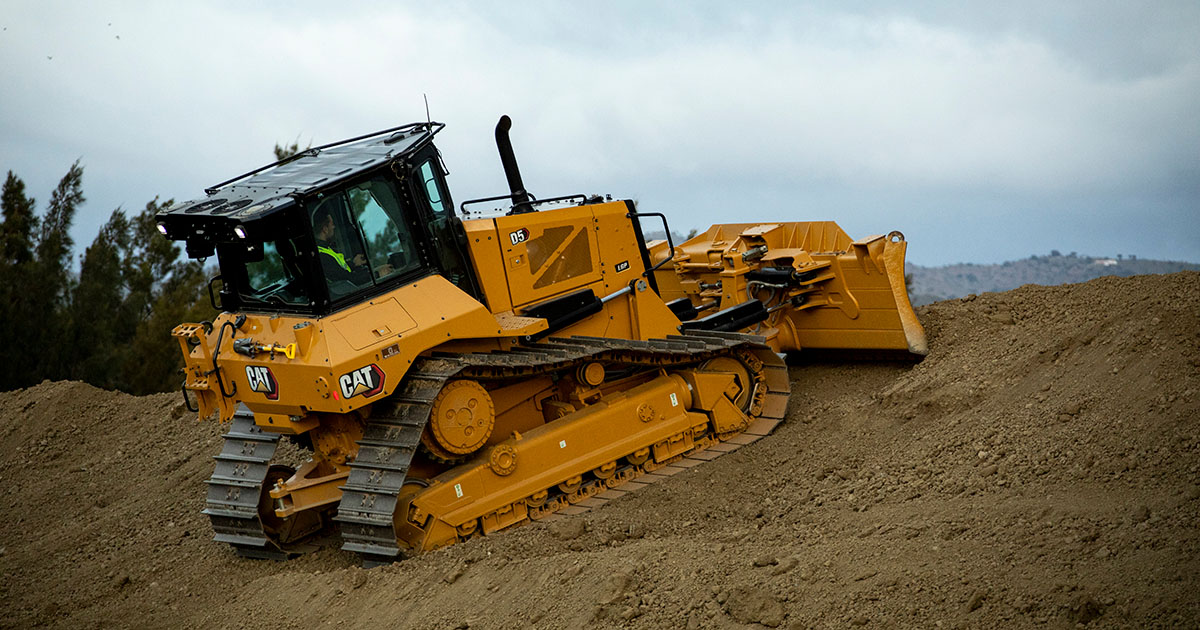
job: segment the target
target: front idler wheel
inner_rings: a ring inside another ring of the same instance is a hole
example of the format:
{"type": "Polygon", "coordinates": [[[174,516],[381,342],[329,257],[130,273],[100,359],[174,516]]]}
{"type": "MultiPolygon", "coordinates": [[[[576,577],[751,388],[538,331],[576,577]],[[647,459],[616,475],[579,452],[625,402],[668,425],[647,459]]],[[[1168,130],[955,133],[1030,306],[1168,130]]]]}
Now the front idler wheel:
{"type": "Polygon", "coordinates": [[[270,491],[279,483],[285,482],[295,474],[295,469],[282,465],[271,465],[268,470],[259,498],[258,511],[264,534],[281,549],[287,551],[289,547],[298,543],[321,530],[324,524],[324,518],[322,512],[315,510],[301,511],[283,519],[275,514],[276,502],[270,495],[270,491]]]}

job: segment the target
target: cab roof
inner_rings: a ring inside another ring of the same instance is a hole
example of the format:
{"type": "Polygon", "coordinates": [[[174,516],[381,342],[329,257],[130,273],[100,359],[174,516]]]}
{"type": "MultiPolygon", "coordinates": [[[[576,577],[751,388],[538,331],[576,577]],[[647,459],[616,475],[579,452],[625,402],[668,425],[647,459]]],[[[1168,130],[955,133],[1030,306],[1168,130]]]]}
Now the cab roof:
{"type": "Polygon", "coordinates": [[[175,240],[186,240],[198,225],[216,223],[233,224],[246,223],[264,218],[294,204],[297,199],[330,187],[415,151],[431,142],[434,135],[444,127],[443,123],[421,121],[305,150],[293,157],[268,165],[206,189],[204,197],[173,206],[158,213],[156,217],[166,228],[169,237],[175,240]]]}

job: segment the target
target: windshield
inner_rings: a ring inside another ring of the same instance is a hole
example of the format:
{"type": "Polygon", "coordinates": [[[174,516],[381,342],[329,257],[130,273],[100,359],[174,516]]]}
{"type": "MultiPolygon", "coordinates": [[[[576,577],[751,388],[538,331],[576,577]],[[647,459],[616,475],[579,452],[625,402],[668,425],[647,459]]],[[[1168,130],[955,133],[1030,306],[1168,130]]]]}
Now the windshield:
{"type": "Polygon", "coordinates": [[[303,281],[303,269],[299,264],[296,244],[293,239],[286,238],[259,244],[246,244],[240,253],[245,261],[246,281],[245,290],[238,292],[243,302],[258,302],[267,304],[300,306],[309,304],[310,300],[303,281]]]}

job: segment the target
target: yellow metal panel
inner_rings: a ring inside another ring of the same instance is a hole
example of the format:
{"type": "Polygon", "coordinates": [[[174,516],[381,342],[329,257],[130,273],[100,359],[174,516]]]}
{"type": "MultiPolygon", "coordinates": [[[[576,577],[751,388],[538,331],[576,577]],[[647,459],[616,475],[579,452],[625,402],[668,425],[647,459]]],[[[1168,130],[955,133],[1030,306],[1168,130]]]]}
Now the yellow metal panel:
{"type": "Polygon", "coordinates": [[[327,325],[340,333],[345,341],[356,350],[361,350],[382,341],[391,339],[416,327],[416,323],[393,296],[382,299],[372,300],[367,303],[375,308],[367,309],[356,309],[344,315],[340,315],[329,318],[327,325]]]}
{"type": "MultiPolygon", "coordinates": [[[[221,407],[222,416],[231,415],[237,402],[243,403],[257,414],[303,416],[309,411],[348,412],[382,399],[396,388],[415,356],[447,341],[502,336],[501,324],[480,303],[440,276],[435,275],[404,285],[387,294],[323,318],[311,318],[249,314],[234,336],[226,330],[218,356],[221,378],[227,392],[234,393],[221,407]],[[258,353],[254,358],[233,352],[234,338],[282,346],[295,343],[298,351],[292,360],[280,353],[258,353]],[[342,378],[349,375],[353,385],[348,398],[341,386],[342,378]],[[353,373],[364,370],[357,379],[371,383],[354,382],[353,373]],[[378,390],[372,387],[376,379],[383,379],[378,390]]],[[[222,314],[202,344],[190,351],[187,369],[191,377],[211,370],[211,351],[223,323],[233,320],[232,314],[222,314]]],[[[219,392],[214,376],[207,380],[208,391],[219,392]]]]}
{"type": "Polygon", "coordinates": [[[508,290],[501,245],[498,239],[494,220],[489,218],[464,221],[463,225],[468,237],[468,246],[471,262],[484,293],[489,310],[494,313],[498,313],[511,310],[512,306],[508,290]]]}
{"type": "Polygon", "coordinates": [[[519,308],[569,292],[601,279],[594,221],[591,206],[576,207],[498,217],[494,220],[503,255],[512,307],[519,308]]]}
{"type": "Polygon", "coordinates": [[[663,376],[637,387],[612,402],[602,402],[559,420],[538,427],[522,434],[520,440],[508,440],[517,453],[516,470],[510,476],[500,477],[484,466],[466,467],[452,470],[439,477],[414,502],[427,513],[440,514],[450,525],[457,525],[480,513],[486,513],[518,500],[575,474],[581,474],[632,452],[645,445],[667,439],[695,425],[708,423],[708,417],[687,410],[689,399],[687,384],[678,376],[663,376]],[[655,411],[652,421],[639,420],[638,408],[649,404],[655,411]]]}
{"type": "Polygon", "coordinates": [[[900,233],[894,232],[887,236],[886,246],[882,256],[885,264],[903,329],[908,343],[909,352],[923,356],[929,351],[925,332],[912,307],[905,282],[904,272],[906,248],[906,243],[900,233]]]}
{"type": "Polygon", "coordinates": [[[607,293],[620,289],[641,276],[645,269],[631,220],[627,216],[628,208],[624,202],[612,202],[590,206],[595,217],[595,229],[598,241],[600,269],[606,283],[607,293]]]}

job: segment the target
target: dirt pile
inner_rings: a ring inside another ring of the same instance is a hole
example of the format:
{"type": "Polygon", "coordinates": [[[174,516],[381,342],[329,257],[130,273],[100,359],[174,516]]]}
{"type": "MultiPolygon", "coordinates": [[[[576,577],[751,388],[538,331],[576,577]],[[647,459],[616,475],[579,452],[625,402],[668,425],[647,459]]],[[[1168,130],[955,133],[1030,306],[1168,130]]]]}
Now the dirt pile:
{"type": "Polygon", "coordinates": [[[286,627],[509,628],[524,627],[734,628],[759,627],[1178,627],[1200,622],[1200,273],[1182,273],[1018,290],[938,303],[921,309],[933,352],[920,364],[801,364],[793,367],[794,393],[789,420],[768,438],[584,515],[525,527],[374,570],[358,569],[353,557],[332,547],[286,563],[244,561],[214,542],[201,508],[221,428],[185,415],[174,394],[139,398],[58,382],[0,395],[0,481],[5,488],[0,526],[0,627],[286,627]]]}

